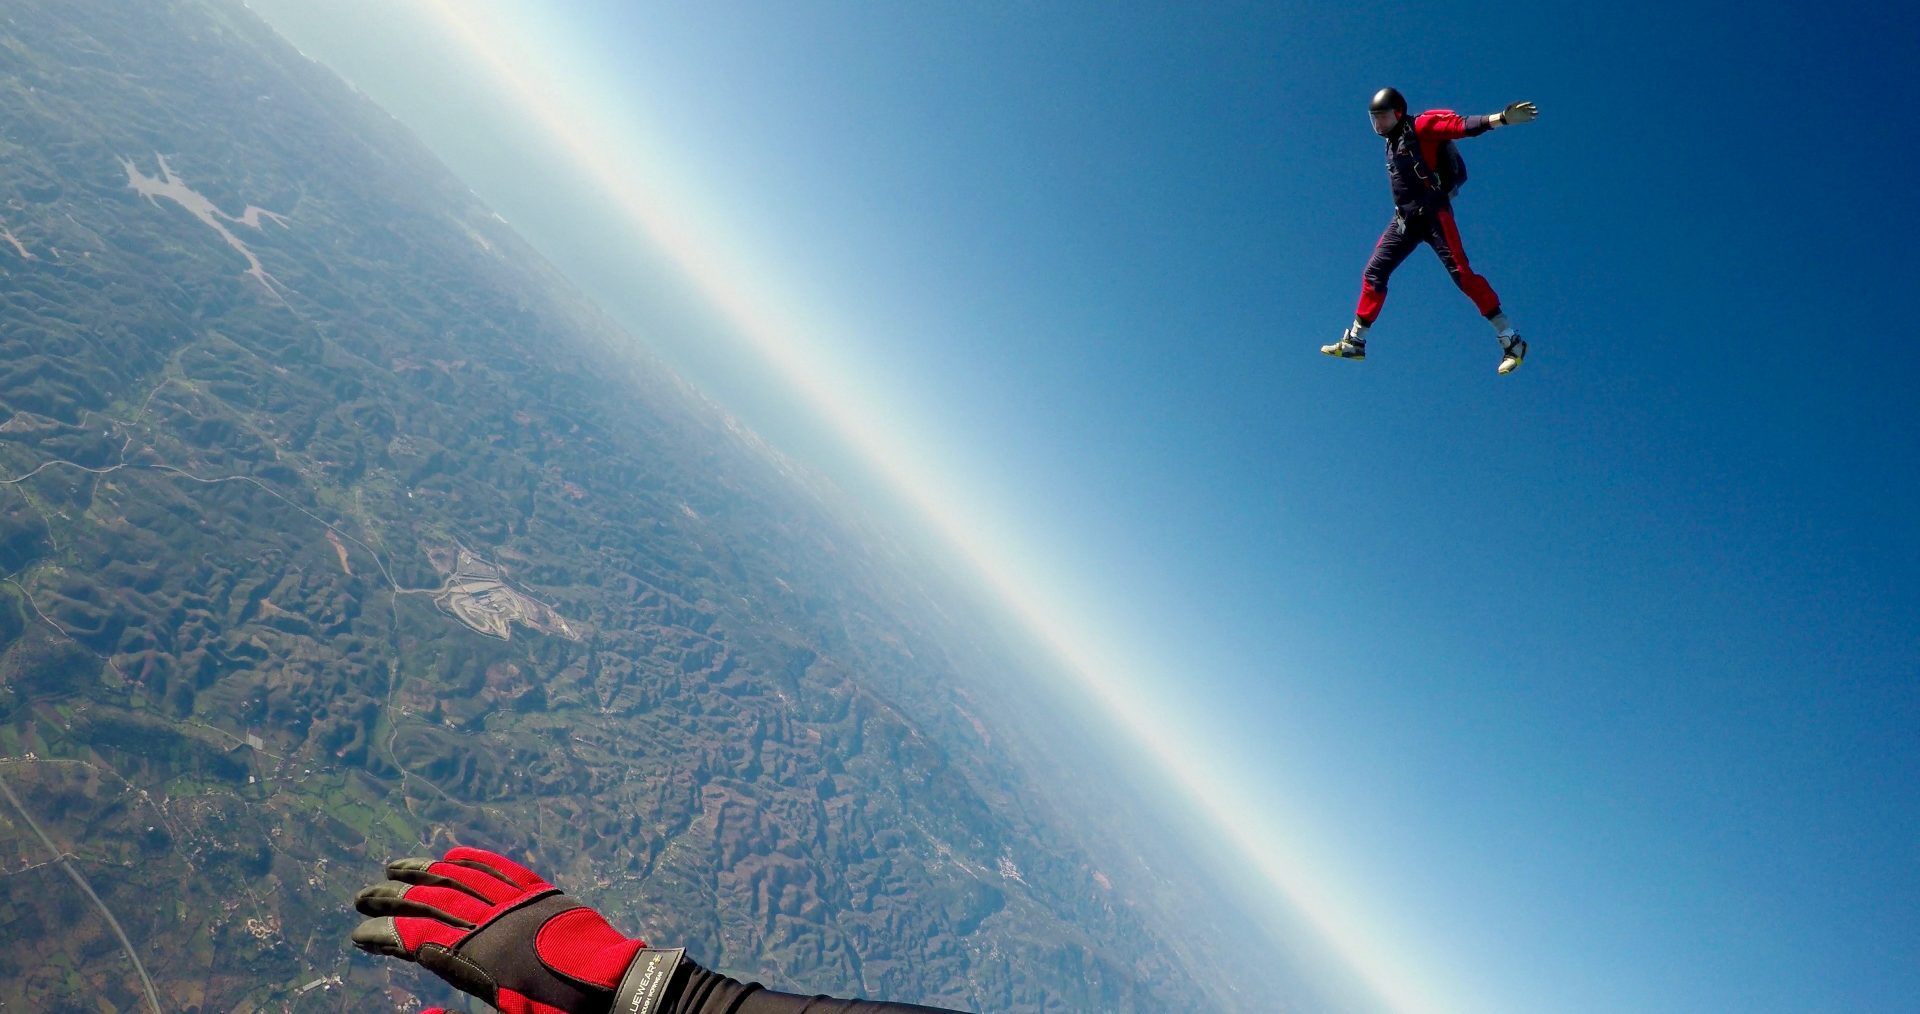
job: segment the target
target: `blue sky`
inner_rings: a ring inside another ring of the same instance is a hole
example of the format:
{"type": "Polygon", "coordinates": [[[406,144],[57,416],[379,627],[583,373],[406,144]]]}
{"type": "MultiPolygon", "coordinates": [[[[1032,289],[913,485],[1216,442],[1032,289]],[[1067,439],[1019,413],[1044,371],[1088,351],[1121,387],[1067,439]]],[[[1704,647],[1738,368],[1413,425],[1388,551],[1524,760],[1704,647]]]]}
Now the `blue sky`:
{"type": "Polygon", "coordinates": [[[988,565],[1019,560],[1013,591],[1052,613],[1092,664],[1130,659],[1105,689],[1121,709],[1150,696],[1178,735],[1203,737],[1222,799],[1268,812],[1241,828],[1269,842],[1379,972],[1437,1010],[1901,1010],[1920,985],[1920,663],[1915,383],[1912,130],[1896,46],[1919,35],[1912,12],[1691,4],[1559,7],[1449,5],[755,4],[478,3],[461,9],[521,65],[488,68],[425,2],[377,17],[314,17],[289,0],[253,0],[256,9],[415,128],[487,200],[717,398],[834,469],[837,426],[885,417],[889,454],[907,453],[925,505],[954,512],[988,565]],[[1492,334],[1424,250],[1401,268],[1363,364],[1316,354],[1350,318],[1362,263],[1391,209],[1364,103],[1384,83],[1418,106],[1487,112],[1530,98],[1542,120],[1463,142],[1473,176],[1457,207],[1467,250],[1533,346],[1524,369],[1497,379],[1492,334]],[[670,231],[625,228],[599,182],[500,79],[531,74],[670,231]],[[801,350],[813,379],[799,383],[778,349],[801,350]]]}

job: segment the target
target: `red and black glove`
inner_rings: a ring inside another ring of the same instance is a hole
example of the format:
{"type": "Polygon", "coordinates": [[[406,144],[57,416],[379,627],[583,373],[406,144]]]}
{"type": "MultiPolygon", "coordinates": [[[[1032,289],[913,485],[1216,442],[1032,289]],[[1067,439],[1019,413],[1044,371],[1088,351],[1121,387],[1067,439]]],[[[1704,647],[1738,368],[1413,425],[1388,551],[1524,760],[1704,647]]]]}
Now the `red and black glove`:
{"type": "Polygon", "coordinates": [[[417,962],[449,983],[509,1014],[656,1014],[683,963],[682,950],[650,950],[643,940],[623,936],[597,913],[569,897],[526,868],[492,852],[457,846],[442,859],[401,859],[387,866],[389,881],[361,891],[354,906],[369,918],[352,932],[353,943],[370,952],[417,962]]]}

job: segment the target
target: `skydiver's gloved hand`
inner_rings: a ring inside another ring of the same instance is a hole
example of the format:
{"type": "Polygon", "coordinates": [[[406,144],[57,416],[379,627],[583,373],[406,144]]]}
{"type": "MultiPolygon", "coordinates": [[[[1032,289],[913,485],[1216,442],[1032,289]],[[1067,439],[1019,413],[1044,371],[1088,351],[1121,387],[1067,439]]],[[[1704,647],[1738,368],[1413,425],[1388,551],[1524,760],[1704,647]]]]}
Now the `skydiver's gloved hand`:
{"type": "Polygon", "coordinates": [[[1522,101],[1509,104],[1500,113],[1494,114],[1495,118],[1501,125],[1520,124],[1526,123],[1536,119],[1538,114],[1537,108],[1533,102],[1522,101]]]}
{"type": "Polygon", "coordinates": [[[684,960],[680,950],[656,950],[613,929],[598,913],[573,900],[529,870],[495,853],[459,846],[440,860],[418,858],[398,860],[387,867],[390,881],[365,889],[356,898],[355,907],[370,918],[353,931],[351,940],[365,951],[419,963],[457,988],[487,1002],[505,1014],[608,1014],[617,1005],[622,1014],[656,1014],[684,960]]]}

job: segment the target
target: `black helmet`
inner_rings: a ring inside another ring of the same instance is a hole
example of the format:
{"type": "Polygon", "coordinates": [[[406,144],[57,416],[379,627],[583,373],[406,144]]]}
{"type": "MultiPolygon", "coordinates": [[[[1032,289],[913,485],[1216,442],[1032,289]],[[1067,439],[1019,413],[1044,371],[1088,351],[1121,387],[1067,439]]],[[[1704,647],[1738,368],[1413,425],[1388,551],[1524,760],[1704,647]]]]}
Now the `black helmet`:
{"type": "Polygon", "coordinates": [[[1404,115],[1408,107],[1405,98],[1396,88],[1387,87],[1379,90],[1373,97],[1369,106],[1370,112],[1380,112],[1388,110],[1393,110],[1404,115]]]}

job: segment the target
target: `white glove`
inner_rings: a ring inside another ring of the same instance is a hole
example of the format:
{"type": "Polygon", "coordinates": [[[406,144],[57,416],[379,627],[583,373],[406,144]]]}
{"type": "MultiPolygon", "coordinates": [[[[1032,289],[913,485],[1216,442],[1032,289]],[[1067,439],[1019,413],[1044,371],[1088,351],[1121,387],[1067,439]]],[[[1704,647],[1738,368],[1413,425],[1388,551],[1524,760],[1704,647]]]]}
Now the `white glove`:
{"type": "Polygon", "coordinates": [[[1502,125],[1527,123],[1535,119],[1538,114],[1537,108],[1533,102],[1522,101],[1510,104],[1501,112],[1494,115],[1502,125]]]}

